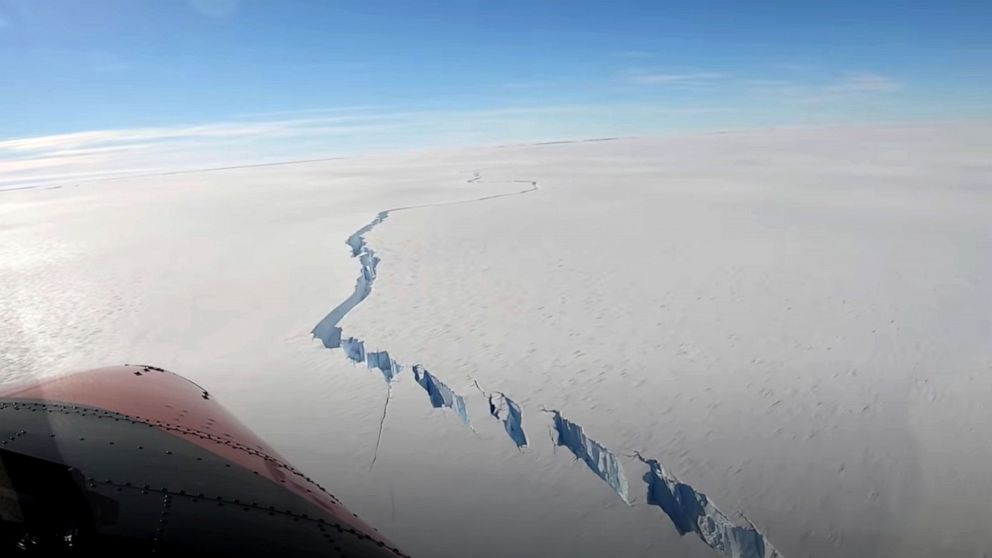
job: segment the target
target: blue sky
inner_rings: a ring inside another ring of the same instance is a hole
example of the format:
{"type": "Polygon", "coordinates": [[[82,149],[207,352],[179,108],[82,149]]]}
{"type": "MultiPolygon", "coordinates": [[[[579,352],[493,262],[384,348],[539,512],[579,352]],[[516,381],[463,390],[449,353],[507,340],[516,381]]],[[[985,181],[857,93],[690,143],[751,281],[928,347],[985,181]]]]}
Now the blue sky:
{"type": "Polygon", "coordinates": [[[121,160],[114,149],[180,154],[184,148],[247,160],[332,155],[340,151],[597,136],[659,134],[718,129],[860,122],[987,119],[992,109],[992,2],[886,1],[837,2],[769,1],[401,0],[172,0],[0,0],[0,179],[47,167],[36,160],[47,157],[68,172],[74,161],[121,160]]]}

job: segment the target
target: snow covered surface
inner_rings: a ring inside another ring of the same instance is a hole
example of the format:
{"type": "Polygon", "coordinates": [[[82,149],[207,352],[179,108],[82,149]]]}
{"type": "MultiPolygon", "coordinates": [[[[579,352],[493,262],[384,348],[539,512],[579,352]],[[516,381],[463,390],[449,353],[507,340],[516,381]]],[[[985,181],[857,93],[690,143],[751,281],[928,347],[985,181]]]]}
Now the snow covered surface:
{"type": "Polygon", "coordinates": [[[739,509],[784,556],[976,556],[992,547],[991,443],[992,330],[992,127],[977,124],[762,131],[665,138],[470,149],[88,183],[56,189],[0,192],[0,370],[3,380],[122,362],[146,361],[175,370],[206,387],[256,431],[411,554],[426,556],[718,555],[699,536],[685,536],[648,495],[650,468],[633,454],[655,457],[675,479],[720,505],[720,516],[740,526],[739,509]],[[627,474],[629,507],[560,441],[547,408],[556,410],[591,434],[627,474]]]}

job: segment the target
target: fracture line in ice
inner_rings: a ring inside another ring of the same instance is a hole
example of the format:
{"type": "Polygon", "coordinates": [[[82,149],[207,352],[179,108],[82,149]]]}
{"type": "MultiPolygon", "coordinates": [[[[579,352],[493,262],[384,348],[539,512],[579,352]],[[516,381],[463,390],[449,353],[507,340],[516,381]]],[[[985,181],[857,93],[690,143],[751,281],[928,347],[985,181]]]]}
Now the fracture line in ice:
{"type": "MultiPolygon", "coordinates": [[[[370,295],[376,275],[376,269],[380,260],[375,255],[373,250],[367,246],[363,236],[388,217],[390,211],[384,211],[379,213],[374,220],[357,231],[348,238],[346,242],[352,249],[352,256],[359,258],[361,265],[361,272],[357,280],[353,293],[330,312],[314,327],[311,333],[316,338],[320,339],[326,348],[341,348],[343,344],[341,328],[337,325],[343,318],[361,302],[370,295]]],[[[362,342],[352,339],[347,340],[349,345],[362,342]]],[[[352,353],[348,353],[350,358],[352,353]]]]}
{"type": "MultiPolygon", "coordinates": [[[[748,526],[738,526],[711,503],[704,493],[699,492],[668,474],[657,460],[635,455],[650,468],[643,478],[648,486],[648,503],[660,507],[669,517],[679,534],[694,532],[709,546],[726,558],[783,558],[748,520],[748,526]]],[[[515,192],[491,195],[474,199],[401,207],[380,212],[373,220],[348,237],[346,242],[361,265],[361,271],[352,294],[325,316],[311,331],[329,349],[342,348],[348,359],[356,363],[365,363],[369,369],[379,369],[389,387],[403,367],[389,356],[388,351],[366,352],[364,341],[351,337],[343,338],[338,322],[371,294],[379,259],[365,241],[365,235],[388,218],[392,212],[418,208],[469,203],[528,193],[539,189],[535,181],[516,180],[512,182],[531,184],[529,188],[515,192]]],[[[557,445],[565,447],[601,479],[626,503],[630,504],[628,482],[616,454],[586,435],[582,427],[564,418],[559,411],[552,410],[557,445]]],[[[433,408],[451,408],[465,425],[470,424],[464,398],[420,364],[412,366],[416,381],[428,394],[433,408]]],[[[518,448],[527,446],[527,438],[522,426],[522,411],[517,403],[501,392],[482,392],[488,398],[490,415],[502,422],[508,435],[518,448]]],[[[391,389],[388,389],[371,469],[376,460],[391,389]]],[[[476,172],[467,183],[479,183],[482,177],[476,172]]]]}
{"type": "Polygon", "coordinates": [[[628,483],[622,467],[616,455],[599,443],[587,437],[582,427],[564,418],[558,410],[548,410],[553,416],[554,429],[557,434],[556,442],[558,446],[566,447],[575,457],[583,461],[586,465],[592,471],[611,487],[622,500],[629,505],[629,494],[628,483]]]}
{"type": "Polygon", "coordinates": [[[705,494],[682,482],[664,468],[658,460],[645,458],[635,452],[636,457],[650,468],[643,478],[648,486],[647,502],[651,505],[659,506],[668,516],[679,534],[696,533],[703,542],[726,558],[781,558],[781,554],[773,547],[749,520],[741,514],[747,525],[741,526],[729,519],[705,494]]]}
{"type": "MultiPolygon", "coordinates": [[[[369,369],[379,369],[388,385],[398,376],[403,367],[388,355],[388,351],[367,352],[364,341],[353,337],[343,337],[342,328],[338,325],[345,316],[370,295],[377,275],[377,267],[380,260],[366,242],[365,236],[390,216],[393,212],[419,208],[470,203],[532,192],[538,188],[537,182],[517,180],[513,183],[530,184],[528,189],[464,200],[400,207],[379,212],[373,220],[350,235],[345,243],[351,248],[352,257],[360,261],[360,273],[353,292],[318,323],[311,332],[314,337],[320,339],[325,347],[331,349],[341,348],[348,359],[355,363],[365,363],[369,369]]],[[[442,381],[422,367],[415,366],[414,371],[418,382],[427,392],[434,407],[446,407],[455,411],[464,424],[470,424],[463,397],[457,394],[442,381]]],[[[478,183],[482,179],[478,172],[467,183],[478,183]]],[[[519,406],[516,411],[519,419],[519,406]]]]}
{"type": "Polygon", "coordinates": [[[401,367],[396,361],[390,358],[388,351],[379,351],[377,352],[369,352],[366,356],[366,362],[369,369],[379,369],[383,375],[388,384],[399,374],[401,367]]]}
{"type": "Polygon", "coordinates": [[[528,442],[527,438],[522,426],[522,411],[519,405],[506,395],[501,393],[489,394],[488,398],[491,416],[503,422],[505,431],[518,448],[526,447],[528,442]]]}
{"type": "Polygon", "coordinates": [[[462,422],[467,425],[470,424],[465,403],[464,398],[453,391],[453,390],[422,366],[418,364],[413,366],[413,370],[417,383],[428,393],[431,403],[434,408],[440,408],[445,407],[454,410],[462,422]]]}
{"type": "Polygon", "coordinates": [[[486,393],[477,380],[473,383],[488,401],[490,415],[503,423],[507,434],[518,448],[526,447],[528,443],[527,438],[522,426],[522,411],[519,405],[503,392],[486,393]]]}

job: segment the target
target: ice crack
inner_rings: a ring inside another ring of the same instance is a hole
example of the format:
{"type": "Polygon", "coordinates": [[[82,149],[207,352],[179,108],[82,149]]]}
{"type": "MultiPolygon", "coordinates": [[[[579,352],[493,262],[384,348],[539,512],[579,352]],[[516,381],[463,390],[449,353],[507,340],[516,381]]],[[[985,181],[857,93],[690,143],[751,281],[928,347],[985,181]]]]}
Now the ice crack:
{"type": "Polygon", "coordinates": [[[741,516],[747,525],[741,526],[729,519],[705,494],[682,482],[664,468],[658,460],[645,458],[635,451],[635,456],[650,468],[643,478],[648,486],[647,500],[649,504],[660,507],[668,516],[680,535],[695,533],[703,542],[726,558],[781,558],[781,554],[775,549],[746,517],[741,516]]]}
{"type": "MultiPolygon", "coordinates": [[[[733,522],[711,502],[705,494],[679,481],[656,460],[644,458],[637,452],[633,455],[649,467],[642,479],[647,483],[647,502],[662,509],[680,534],[696,533],[702,541],[725,558],[783,558],[758,529],[744,517],[745,526],[733,522]]],[[[530,186],[518,191],[464,200],[395,208],[378,213],[373,220],[348,237],[346,243],[351,249],[351,255],[360,261],[360,273],[353,292],[330,312],[313,328],[312,333],[328,349],[341,349],[349,360],[380,371],[387,385],[387,392],[370,469],[375,466],[391,394],[391,386],[404,367],[391,357],[387,350],[367,351],[363,340],[343,336],[339,322],[371,293],[380,260],[366,242],[365,235],[387,219],[392,212],[418,208],[476,202],[529,193],[538,189],[537,181],[513,180],[530,186]]],[[[552,416],[557,445],[566,448],[600,478],[626,503],[630,505],[628,481],[617,455],[598,442],[588,437],[582,427],[566,418],[557,410],[547,410],[552,416]]],[[[465,399],[421,364],[414,364],[412,368],[416,382],[426,391],[433,408],[450,408],[464,425],[471,425],[465,399]]],[[[502,422],[507,434],[518,448],[526,447],[528,442],[523,426],[522,408],[503,392],[486,393],[479,387],[488,400],[490,416],[502,422]]],[[[475,172],[467,182],[473,185],[482,182],[480,174],[475,172]]]]}
{"type": "Polygon", "coordinates": [[[557,445],[567,448],[575,457],[583,461],[587,467],[608,484],[625,503],[630,504],[628,483],[622,467],[615,454],[599,443],[589,438],[584,432],[582,427],[564,418],[558,410],[548,410],[553,416],[553,424],[557,437],[556,441],[557,445]]]}

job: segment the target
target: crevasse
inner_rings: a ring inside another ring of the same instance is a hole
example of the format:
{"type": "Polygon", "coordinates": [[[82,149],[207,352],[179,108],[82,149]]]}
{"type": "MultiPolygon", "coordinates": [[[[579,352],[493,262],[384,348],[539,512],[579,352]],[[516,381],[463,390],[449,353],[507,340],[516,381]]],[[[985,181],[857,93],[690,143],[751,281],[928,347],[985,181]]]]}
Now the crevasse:
{"type": "Polygon", "coordinates": [[[559,411],[551,410],[553,417],[553,424],[557,437],[556,442],[558,446],[565,447],[577,458],[583,461],[586,466],[610,486],[625,503],[629,504],[629,494],[628,483],[622,467],[616,455],[599,443],[587,437],[582,427],[564,418],[559,411]]]}
{"type": "Polygon", "coordinates": [[[503,422],[505,431],[518,448],[526,447],[528,442],[522,424],[522,411],[519,405],[503,393],[494,393],[488,395],[489,408],[491,416],[503,422]]]}
{"type": "MultiPolygon", "coordinates": [[[[657,460],[644,458],[636,455],[649,469],[642,479],[647,483],[648,503],[662,508],[680,534],[695,533],[710,547],[726,558],[783,558],[748,520],[746,526],[737,525],[711,503],[706,495],[679,481],[667,472],[657,460]]],[[[423,207],[475,202],[529,193],[539,189],[535,181],[514,180],[531,186],[523,190],[466,200],[397,208],[380,212],[374,219],[347,238],[346,243],[351,248],[351,255],[359,260],[360,272],[353,292],[322,319],[310,332],[328,349],[343,349],[346,358],[357,364],[363,362],[370,370],[379,369],[388,387],[404,368],[385,350],[367,352],[364,340],[344,336],[339,323],[346,315],[371,294],[380,260],[366,242],[365,235],[387,219],[392,212],[423,207]]],[[[557,435],[556,444],[567,449],[601,479],[626,503],[630,504],[628,481],[617,455],[598,442],[588,437],[581,426],[567,419],[558,411],[552,410],[554,429],[557,435]]],[[[452,409],[463,424],[470,425],[465,399],[422,365],[416,363],[412,368],[416,382],[428,393],[432,407],[452,409]]],[[[507,434],[518,448],[527,446],[527,438],[523,428],[522,408],[512,399],[502,392],[488,393],[489,415],[502,422],[507,434]]],[[[389,400],[387,396],[380,425],[373,465],[377,454],[389,400]]],[[[478,172],[466,182],[474,184],[482,182],[478,172]]]]}
{"type": "Polygon", "coordinates": [[[781,554],[770,544],[756,527],[744,518],[747,525],[738,525],[717,508],[705,494],[697,491],[691,486],[681,482],[664,468],[656,459],[646,459],[637,454],[638,458],[650,468],[643,478],[648,485],[647,498],[648,503],[659,507],[666,513],[680,535],[694,533],[705,543],[723,556],[729,558],[781,558],[781,554]]]}
{"type": "Polygon", "coordinates": [[[436,408],[446,407],[454,410],[462,422],[468,426],[470,422],[463,396],[457,394],[443,382],[433,375],[427,370],[420,365],[414,365],[413,370],[417,383],[428,393],[432,406],[436,408]]]}

